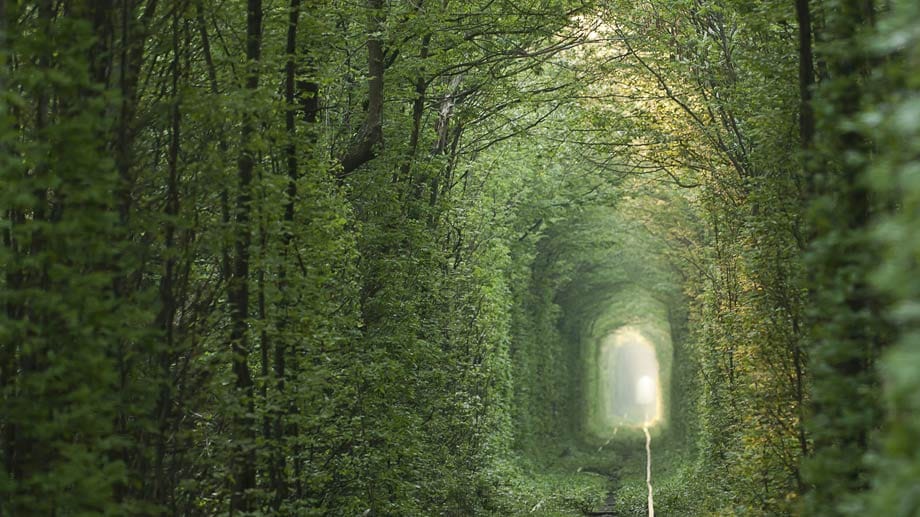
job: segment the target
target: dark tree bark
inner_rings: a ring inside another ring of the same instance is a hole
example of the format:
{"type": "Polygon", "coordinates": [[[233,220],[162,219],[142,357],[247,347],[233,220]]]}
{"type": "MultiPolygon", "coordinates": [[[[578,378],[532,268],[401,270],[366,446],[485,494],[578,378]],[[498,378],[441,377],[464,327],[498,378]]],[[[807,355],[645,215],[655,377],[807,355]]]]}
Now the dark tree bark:
{"type": "MultiPolygon", "coordinates": [[[[807,169],[808,154],[813,147],[815,132],[815,117],[812,103],[815,80],[812,44],[812,24],[809,0],[796,0],[796,11],[798,24],[799,50],[799,82],[800,102],[799,121],[800,145],[805,154],[806,194],[810,196],[814,189],[812,176],[807,169]]],[[[803,334],[799,323],[796,318],[792,324],[796,340],[792,346],[794,370],[794,384],[798,417],[796,433],[801,459],[809,455],[809,446],[806,428],[806,384],[805,371],[806,354],[802,347],[803,334]]],[[[806,490],[801,474],[801,469],[797,467],[794,472],[800,494],[806,490]]]]}
{"type": "MultiPolygon", "coordinates": [[[[401,175],[406,178],[410,177],[413,162],[416,156],[421,132],[422,121],[426,99],[428,81],[426,77],[421,75],[415,79],[414,91],[415,97],[413,102],[412,125],[409,142],[409,148],[404,162],[400,169],[401,175]]],[[[421,49],[419,55],[419,60],[424,61],[428,58],[431,35],[427,34],[422,37],[421,44],[421,49]]],[[[413,178],[409,178],[410,185],[415,185],[417,181],[413,178]]],[[[414,193],[416,198],[421,196],[421,192],[414,193]]],[[[394,182],[399,180],[394,177],[394,182]]]]}
{"type": "MultiPolygon", "coordinates": [[[[287,198],[284,217],[287,228],[283,237],[285,259],[279,275],[282,294],[283,314],[280,321],[281,328],[286,329],[291,322],[287,310],[298,303],[291,291],[288,278],[288,267],[297,253],[293,246],[293,230],[295,222],[297,192],[297,183],[301,177],[300,164],[298,158],[297,103],[302,113],[303,121],[306,125],[305,143],[309,154],[313,152],[318,136],[316,126],[320,108],[319,85],[314,76],[316,72],[312,57],[308,51],[304,52],[306,61],[305,77],[298,79],[297,56],[297,38],[301,5],[301,0],[291,0],[286,48],[288,58],[285,77],[285,97],[287,104],[285,123],[289,141],[286,151],[287,157],[287,198]]],[[[298,355],[296,346],[292,347],[276,346],[274,362],[279,392],[285,393],[287,378],[296,379],[299,371],[298,355]],[[289,352],[293,353],[294,359],[289,366],[286,357],[289,352]]],[[[281,480],[280,487],[285,495],[292,490],[294,498],[301,499],[304,495],[302,476],[304,454],[299,450],[292,453],[293,487],[289,487],[291,480],[281,480]]],[[[296,419],[285,427],[280,412],[275,421],[275,434],[283,438],[299,436],[301,429],[296,419]]],[[[288,402],[288,414],[295,415],[300,411],[296,398],[288,402]]],[[[281,458],[278,467],[283,470],[285,458],[281,458]]]]}
{"type": "MultiPolygon", "coordinates": [[[[255,439],[255,424],[253,417],[253,382],[248,362],[250,349],[248,337],[250,248],[251,242],[251,190],[255,161],[251,143],[256,127],[255,114],[248,110],[243,113],[240,137],[240,155],[238,159],[238,189],[235,210],[235,237],[232,273],[228,287],[228,300],[231,322],[230,340],[232,355],[232,369],[236,379],[235,385],[244,415],[237,418],[242,449],[246,451],[237,451],[233,461],[234,484],[230,507],[230,513],[249,510],[251,505],[247,492],[255,488],[255,452],[252,446],[255,439]]],[[[261,58],[262,0],[249,0],[247,6],[246,54],[247,60],[245,88],[254,96],[259,84],[259,62],[261,58]]]]}
{"type": "MultiPolygon", "coordinates": [[[[285,227],[282,239],[282,251],[284,258],[279,269],[279,288],[282,297],[280,309],[279,332],[272,355],[272,367],[275,378],[275,389],[279,397],[279,403],[288,405],[287,412],[297,411],[296,405],[285,403],[288,345],[284,330],[289,326],[288,310],[294,303],[291,297],[287,266],[293,253],[291,249],[295,214],[295,203],[297,195],[297,183],[300,174],[299,169],[297,138],[297,36],[301,6],[300,0],[290,0],[285,52],[287,57],[285,66],[284,93],[286,105],[285,114],[285,127],[288,138],[285,149],[287,184],[284,217],[285,227]]],[[[288,484],[285,474],[287,453],[284,447],[286,433],[283,424],[284,409],[278,408],[274,412],[269,431],[275,441],[275,448],[270,458],[269,473],[271,490],[274,494],[273,504],[277,511],[282,501],[287,498],[288,484]]],[[[318,85],[310,81],[301,81],[300,86],[309,90],[309,98],[303,99],[305,112],[315,121],[318,109],[318,85]]],[[[267,368],[268,360],[267,354],[263,361],[267,368]]],[[[295,426],[291,434],[297,434],[295,426]]]]}
{"type": "Polygon", "coordinates": [[[800,102],[799,122],[800,138],[802,147],[807,150],[812,148],[815,130],[815,123],[812,102],[812,89],[815,83],[814,70],[814,61],[812,49],[812,30],[811,13],[808,0],[796,0],[796,11],[798,23],[799,49],[799,80],[800,102]]]}
{"type": "MultiPolygon", "coordinates": [[[[197,23],[202,46],[202,51],[205,62],[210,92],[216,97],[220,95],[220,90],[217,75],[217,71],[212,54],[209,34],[204,16],[204,4],[202,0],[197,0],[196,4],[197,10],[197,23]]],[[[220,196],[221,221],[225,228],[230,226],[230,217],[229,194],[227,188],[221,188],[220,196]]],[[[221,251],[221,272],[223,278],[230,278],[232,266],[230,250],[225,246],[221,251]]],[[[229,149],[224,128],[220,127],[217,135],[218,147],[224,155],[229,149]]]]}
{"type": "Polygon", "coordinates": [[[175,252],[177,228],[176,222],[180,212],[180,198],[179,194],[180,174],[179,159],[181,147],[181,108],[179,94],[179,82],[181,77],[179,35],[180,30],[178,12],[174,12],[172,26],[172,49],[173,55],[171,85],[171,96],[169,141],[167,153],[167,167],[168,171],[164,212],[166,219],[164,227],[164,244],[166,258],[159,287],[159,295],[161,307],[156,319],[156,324],[164,337],[164,343],[157,353],[162,383],[159,393],[155,411],[158,433],[156,439],[151,499],[162,504],[168,500],[174,488],[165,469],[167,453],[167,436],[169,431],[173,402],[171,382],[173,354],[175,349],[175,328],[178,305],[176,290],[178,259],[175,252]]]}
{"type": "Polygon", "coordinates": [[[354,142],[341,158],[342,176],[348,175],[362,165],[376,157],[376,147],[383,142],[383,134],[382,130],[384,95],[384,75],[385,69],[383,40],[380,34],[380,29],[384,19],[383,12],[384,4],[383,0],[366,0],[369,11],[368,31],[369,35],[367,41],[369,85],[368,100],[365,119],[354,142]]]}
{"type": "Polygon", "coordinates": [[[144,45],[158,8],[158,0],[150,0],[144,8],[139,21],[134,20],[139,3],[135,0],[125,1],[120,22],[122,34],[122,42],[119,54],[120,61],[118,82],[121,98],[115,147],[115,159],[121,182],[117,193],[119,214],[123,225],[129,218],[132,202],[132,192],[135,179],[132,174],[134,141],[136,136],[136,115],[138,99],[138,87],[141,71],[145,61],[144,45]]]}

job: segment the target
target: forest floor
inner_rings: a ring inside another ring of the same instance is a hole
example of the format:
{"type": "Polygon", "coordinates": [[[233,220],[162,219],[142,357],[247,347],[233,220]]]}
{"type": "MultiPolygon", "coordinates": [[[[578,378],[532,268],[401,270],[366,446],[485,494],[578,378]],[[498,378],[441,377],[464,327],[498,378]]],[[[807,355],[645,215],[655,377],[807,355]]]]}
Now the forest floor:
{"type": "MultiPolygon", "coordinates": [[[[560,460],[580,474],[602,477],[606,480],[606,495],[598,500],[594,507],[583,512],[585,516],[608,517],[647,516],[646,458],[645,444],[640,432],[630,432],[592,449],[584,448],[560,460]]],[[[683,467],[687,464],[686,451],[679,450],[666,441],[656,442],[652,439],[652,480],[656,506],[675,507],[676,499],[687,495],[681,490],[674,490],[685,482],[682,478],[686,473],[683,467]]]]}
{"type": "Polygon", "coordinates": [[[567,501],[558,500],[558,505],[548,503],[527,508],[525,514],[546,517],[583,515],[598,516],[632,515],[619,511],[617,497],[623,476],[633,477],[644,486],[645,459],[644,444],[635,444],[630,436],[626,443],[616,439],[587,443],[555,444],[544,449],[540,459],[533,466],[539,477],[549,481],[557,475],[566,479],[572,488],[577,486],[580,493],[570,493],[567,501]]]}
{"type": "MultiPolygon", "coordinates": [[[[603,455],[604,459],[611,458],[614,463],[608,465],[609,493],[603,505],[599,505],[592,515],[600,516],[635,517],[648,515],[648,491],[646,483],[646,460],[645,441],[641,431],[635,431],[610,444],[610,455],[603,455]]],[[[652,438],[651,445],[652,456],[651,475],[655,507],[660,515],[693,515],[692,491],[689,487],[692,480],[692,453],[681,444],[660,436],[652,438]]]]}

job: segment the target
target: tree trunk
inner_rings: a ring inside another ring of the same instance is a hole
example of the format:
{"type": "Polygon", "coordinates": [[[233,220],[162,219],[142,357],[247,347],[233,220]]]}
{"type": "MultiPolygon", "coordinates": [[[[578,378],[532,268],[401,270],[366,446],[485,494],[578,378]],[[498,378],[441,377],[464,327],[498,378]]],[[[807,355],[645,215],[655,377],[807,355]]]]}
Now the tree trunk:
{"type": "Polygon", "coordinates": [[[368,101],[365,119],[356,140],[340,160],[343,177],[374,158],[377,152],[375,147],[384,141],[382,130],[384,95],[384,74],[385,70],[383,41],[380,35],[384,18],[384,0],[367,0],[367,6],[370,11],[368,18],[368,38],[366,44],[368,55],[368,66],[369,82],[368,101]]]}
{"type": "Polygon", "coordinates": [[[812,89],[815,81],[814,74],[814,62],[812,48],[811,14],[808,0],[796,0],[796,10],[799,32],[799,83],[800,101],[799,124],[801,147],[806,150],[811,149],[813,144],[815,129],[814,113],[812,105],[812,89]]]}
{"type": "MultiPolygon", "coordinates": [[[[248,362],[249,356],[248,324],[249,306],[249,282],[251,231],[251,189],[255,160],[251,142],[255,132],[255,114],[247,110],[243,112],[240,139],[240,155],[238,161],[238,189],[235,210],[235,236],[232,274],[228,288],[228,299],[231,322],[230,338],[232,355],[232,369],[236,379],[236,394],[242,407],[236,409],[243,413],[237,420],[241,451],[236,452],[233,463],[234,484],[230,507],[231,515],[237,511],[248,511],[251,505],[247,492],[255,487],[255,454],[253,446],[256,435],[254,418],[253,383],[248,362]]],[[[259,63],[261,56],[262,0],[248,0],[246,43],[247,68],[245,87],[254,96],[259,86],[259,63]]]]}

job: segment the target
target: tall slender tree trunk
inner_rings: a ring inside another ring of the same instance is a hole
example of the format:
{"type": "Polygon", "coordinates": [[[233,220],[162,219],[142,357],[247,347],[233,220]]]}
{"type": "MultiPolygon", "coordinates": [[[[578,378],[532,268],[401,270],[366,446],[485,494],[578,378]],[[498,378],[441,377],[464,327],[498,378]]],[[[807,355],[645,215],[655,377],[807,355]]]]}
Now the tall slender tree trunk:
{"type": "MultiPolygon", "coordinates": [[[[237,417],[237,423],[241,449],[234,454],[233,466],[234,484],[230,507],[231,514],[251,509],[251,502],[247,492],[255,488],[256,477],[254,444],[256,433],[254,418],[253,382],[249,366],[249,345],[248,334],[250,262],[252,181],[255,162],[252,140],[255,134],[255,114],[247,110],[243,112],[240,139],[240,155],[238,161],[238,191],[235,209],[235,237],[232,273],[228,289],[228,299],[231,322],[230,338],[232,355],[232,369],[236,379],[235,385],[242,415],[237,417]]],[[[249,0],[247,6],[246,48],[247,66],[245,88],[254,96],[259,86],[259,67],[261,56],[262,0],[249,0]]]]}
{"type": "Polygon", "coordinates": [[[812,47],[812,30],[811,13],[808,0],[796,0],[796,10],[798,25],[799,65],[799,82],[800,102],[799,123],[800,139],[802,148],[807,150],[812,148],[815,130],[814,110],[812,104],[812,89],[815,83],[814,70],[814,61],[812,47]]]}
{"type": "MultiPolygon", "coordinates": [[[[297,413],[297,402],[285,398],[287,368],[288,338],[285,332],[290,324],[288,313],[293,305],[288,266],[294,253],[291,249],[293,238],[297,184],[299,177],[299,167],[297,137],[297,56],[297,36],[301,5],[300,0],[290,0],[285,50],[286,57],[284,85],[285,111],[285,126],[288,140],[285,147],[285,160],[287,180],[284,216],[285,228],[282,241],[283,258],[279,271],[279,288],[281,292],[281,316],[279,320],[279,335],[275,343],[272,358],[272,367],[275,379],[275,389],[278,395],[278,405],[287,407],[275,409],[271,425],[271,432],[276,442],[275,448],[270,459],[270,480],[276,510],[280,507],[282,501],[287,498],[288,484],[285,474],[287,452],[285,439],[287,435],[283,422],[284,413],[297,413]]],[[[311,97],[304,102],[317,102],[316,91],[311,91],[311,97]]],[[[295,479],[299,480],[299,469],[295,468],[295,479]]],[[[291,434],[297,433],[296,425],[291,434]]],[[[266,355],[266,367],[269,362],[266,355]]],[[[295,466],[300,466],[295,459],[295,466]]],[[[308,82],[300,85],[312,84],[308,82]]]]}
{"type": "MultiPolygon", "coordinates": [[[[16,358],[19,345],[13,338],[0,343],[0,389],[4,393],[13,388],[17,375],[17,363],[16,358]]],[[[8,419],[3,419],[0,423],[0,430],[2,430],[3,462],[8,477],[15,479],[16,461],[16,450],[17,425],[8,419]]],[[[8,222],[3,231],[3,246],[10,255],[18,258],[20,254],[20,247],[13,231],[25,220],[21,209],[10,208],[5,211],[4,216],[8,222]]],[[[5,268],[5,289],[9,292],[19,291],[24,276],[19,265],[11,260],[5,268]]],[[[0,52],[7,52],[10,28],[7,22],[8,16],[13,17],[4,0],[0,0],[0,52]]],[[[7,294],[3,300],[3,309],[8,321],[18,321],[22,316],[22,309],[17,300],[10,300],[7,294]]],[[[10,70],[10,65],[0,68],[0,90],[6,89],[9,78],[7,74],[10,70]]],[[[0,131],[14,132],[19,129],[15,114],[17,112],[10,110],[11,123],[9,128],[0,127],[0,131]]],[[[14,150],[3,144],[0,149],[1,154],[13,154],[14,150]]],[[[7,400],[0,399],[0,407],[6,409],[7,400]]],[[[7,174],[17,174],[21,171],[7,171],[7,174]]],[[[15,3],[12,8],[15,13],[15,3]]]]}
{"type": "Polygon", "coordinates": [[[179,81],[181,75],[179,37],[179,11],[173,12],[172,33],[172,47],[173,55],[171,85],[172,101],[170,111],[170,125],[167,155],[168,176],[164,212],[166,219],[164,230],[165,263],[159,287],[160,311],[157,317],[157,325],[165,340],[156,354],[161,384],[155,411],[157,430],[151,499],[161,504],[166,502],[174,488],[165,469],[166,451],[173,398],[171,379],[172,371],[171,367],[175,349],[175,326],[178,303],[176,296],[176,282],[178,259],[175,252],[176,245],[177,221],[180,210],[180,199],[179,192],[180,176],[179,159],[181,147],[181,103],[179,95],[179,81]]]}
{"type": "MultiPolygon", "coordinates": [[[[813,89],[815,84],[814,55],[812,48],[811,10],[808,0],[795,0],[795,11],[799,27],[799,140],[803,153],[803,161],[806,166],[810,156],[810,150],[814,147],[815,131],[815,111],[812,105],[813,89]]],[[[805,173],[805,196],[812,196],[815,188],[813,175],[805,173]]]]}
{"type": "MultiPolygon", "coordinates": [[[[813,177],[807,170],[815,134],[815,116],[812,102],[815,80],[812,44],[812,24],[809,0],[796,0],[796,10],[798,26],[799,66],[799,134],[802,153],[802,170],[806,177],[804,188],[800,186],[800,195],[806,199],[815,193],[813,177]]],[[[802,345],[805,336],[797,317],[791,322],[794,338],[792,356],[794,369],[795,397],[798,419],[796,430],[800,458],[805,459],[809,453],[809,446],[806,427],[806,385],[805,368],[807,357],[802,345]]],[[[794,472],[799,493],[805,492],[806,487],[798,464],[794,472]]]]}

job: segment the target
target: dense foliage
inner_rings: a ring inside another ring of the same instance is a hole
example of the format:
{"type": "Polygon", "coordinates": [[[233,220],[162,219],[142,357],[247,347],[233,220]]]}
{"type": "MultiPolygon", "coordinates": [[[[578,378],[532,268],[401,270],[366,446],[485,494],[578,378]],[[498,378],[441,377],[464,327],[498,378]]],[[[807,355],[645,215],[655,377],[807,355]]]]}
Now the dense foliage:
{"type": "Polygon", "coordinates": [[[422,514],[440,509],[468,514],[517,503],[510,462],[512,402],[510,360],[512,281],[534,253],[528,229],[555,209],[541,206],[551,194],[564,203],[580,185],[549,174],[543,185],[529,178],[539,161],[491,151],[495,144],[524,134],[567,104],[578,82],[574,72],[544,70],[557,55],[581,42],[584,30],[572,21],[585,6],[557,3],[397,3],[152,1],[104,2],[2,2],[2,193],[3,219],[2,348],[3,514],[129,513],[208,514],[225,512],[422,514]]]}
{"type": "Polygon", "coordinates": [[[597,416],[599,343],[619,326],[637,325],[655,341],[666,392],[658,500],[663,515],[914,515],[919,508],[918,300],[917,261],[920,11],[913,1],[819,0],[660,0],[595,2],[587,0],[318,0],[0,0],[0,515],[489,515],[576,513],[598,508],[610,490],[622,514],[644,513],[644,479],[634,465],[637,435],[610,429],[597,416]]]}

